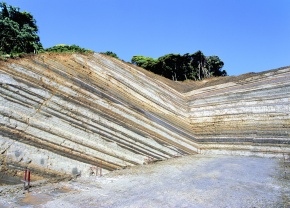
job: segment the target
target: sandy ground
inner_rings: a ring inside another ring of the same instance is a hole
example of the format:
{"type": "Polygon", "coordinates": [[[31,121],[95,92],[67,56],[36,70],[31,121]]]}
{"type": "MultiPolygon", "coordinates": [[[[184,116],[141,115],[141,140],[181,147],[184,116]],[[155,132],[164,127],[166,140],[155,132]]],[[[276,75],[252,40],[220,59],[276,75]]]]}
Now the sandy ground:
{"type": "Polygon", "coordinates": [[[285,170],[280,159],[274,158],[246,157],[239,156],[196,155],[172,159],[145,166],[141,166],[113,172],[102,177],[79,178],[68,182],[63,182],[35,187],[32,187],[29,193],[18,190],[13,193],[8,192],[0,194],[0,207],[45,207],[49,208],[102,207],[181,207],[284,207],[290,207],[290,180],[285,177],[285,170]]]}

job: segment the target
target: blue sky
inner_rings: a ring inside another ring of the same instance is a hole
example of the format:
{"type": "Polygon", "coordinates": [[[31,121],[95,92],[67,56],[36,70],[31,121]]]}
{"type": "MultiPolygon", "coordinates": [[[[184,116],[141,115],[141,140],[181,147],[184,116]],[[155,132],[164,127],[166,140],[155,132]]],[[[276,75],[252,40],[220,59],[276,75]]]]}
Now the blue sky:
{"type": "Polygon", "coordinates": [[[193,53],[200,49],[206,55],[218,55],[225,64],[224,69],[231,75],[237,75],[252,72],[258,72],[290,65],[290,0],[177,0],[57,0],[4,0],[7,4],[20,7],[21,11],[29,11],[34,17],[39,27],[39,35],[42,43],[45,48],[60,44],[75,44],[98,52],[113,51],[123,60],[128,61],[135,55],[142,55],[155,58],[170,53],[193,53]]]}

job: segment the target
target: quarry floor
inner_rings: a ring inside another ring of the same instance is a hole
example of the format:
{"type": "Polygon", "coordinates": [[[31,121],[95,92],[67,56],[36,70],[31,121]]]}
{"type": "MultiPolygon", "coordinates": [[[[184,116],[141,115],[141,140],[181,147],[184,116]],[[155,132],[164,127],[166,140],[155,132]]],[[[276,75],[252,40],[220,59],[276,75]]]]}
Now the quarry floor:
{"type": "Polygon", "coordinates": [[[98,207],[191,207],[290,207],[290,180],[288,176],[285,177],[285,170],[281,159],[275,158],[248,157],[240,156],[203,155],[191,155],[147,165],[130,168],[113,172],[102,177],[93,176],[85,178],[79,178],[66,182],[50,183],[39,186],[32,187],[29,193],[23,193],[19,185],[15,186],[9,186],[12,191],[0,191],[0,207],[51,207],[55,208],[98,207]]]}

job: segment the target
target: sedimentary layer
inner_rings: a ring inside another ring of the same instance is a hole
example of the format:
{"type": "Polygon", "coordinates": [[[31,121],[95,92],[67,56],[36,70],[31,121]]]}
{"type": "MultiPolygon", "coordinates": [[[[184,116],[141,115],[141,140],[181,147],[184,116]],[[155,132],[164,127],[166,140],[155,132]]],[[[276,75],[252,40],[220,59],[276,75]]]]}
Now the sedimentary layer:
{"type": "Polygon", "coordinates": [[[206,152],[219,149],[217,152],[227,150],[233,150],[248,151],[264,153],[277,153],[289,150],[290,138],[290,70],[288,66],[277,70],[268,71],[261,73],[253,74],[247,78],[193,90],[184,94],[188,98],[189,111],[188,113],[190,121],[197,143],[202,144],[198,146],[206,152]]]}
{"type": "Polygon", "coordinates": [[[192,83],[183,84],[167,81],[140,68],[116,59],[95,53],[91,55],[69,55],[43,54],[0,64],[0,148],[3,166],[23,167],[30,166],[39,171],[89,175],[95,166],[102,167],[103,172],[151,162],[188,154],[204,153],[259,154],[288,153],[290,144],[289,134],[290,68],[286,67],[281,69],[253,75],[220,83],[213,80],[207,80],[186,92],[179,88],[190,89],[189,85],[196,85],[192,83]]]}

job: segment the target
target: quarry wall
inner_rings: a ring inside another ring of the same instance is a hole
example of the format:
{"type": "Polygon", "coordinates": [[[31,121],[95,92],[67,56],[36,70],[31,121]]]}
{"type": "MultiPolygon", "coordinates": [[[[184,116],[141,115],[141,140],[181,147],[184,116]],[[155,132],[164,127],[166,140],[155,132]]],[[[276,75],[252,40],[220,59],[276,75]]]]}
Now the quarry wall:
{"type": "Polygon", "coordinates": [[[102,166],[104,172],[183,155],[200,153],[205,154],[217,153],[224,154],[252,154],[268,156],[286,154],[290,153],[290,118],[289,114],[290,92],[290,67],[255,75],[236,81],[198,88],[184,93],[171,87],[159,78],[135,66],[107,56],[96,53],[92,55],[68,55],[44,54],[0,64],[0,158],[2,170],[8,167],[21,168],[29,166],[40,173],[53,174],[59,173],[89,175],[92,167],[102,166]]]}
{"type": "Polygon", "coordinates": [[[290,95],[290,69],[286,67],[278,70],[274,70],[254,75],[236,82],[229,82],[191,91],[184,94],[188,99],[190,122],[192,126],[192,131],[197,139],[196,141],[202,145],[198,146],[205,151],[202,152],[223,153],[227,152],[230,154],[236,153],[265,155],[282,152],[289,151],[290,137],[290,95]]]}

